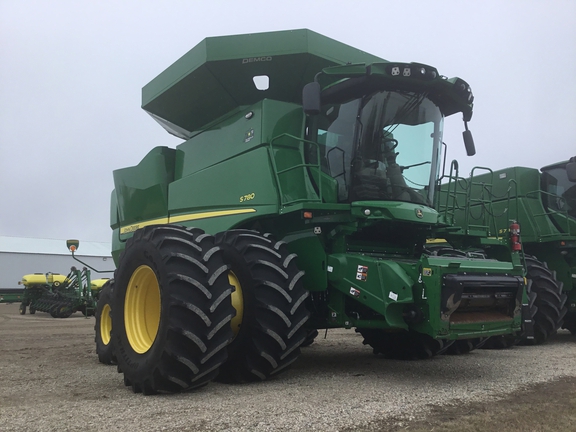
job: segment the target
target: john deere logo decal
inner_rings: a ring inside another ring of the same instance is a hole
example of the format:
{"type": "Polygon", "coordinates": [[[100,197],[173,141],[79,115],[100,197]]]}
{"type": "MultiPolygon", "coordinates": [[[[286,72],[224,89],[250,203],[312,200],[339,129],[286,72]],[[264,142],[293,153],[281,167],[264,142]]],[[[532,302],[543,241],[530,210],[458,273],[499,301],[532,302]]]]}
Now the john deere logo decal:
{"type": "Polygon", "coordinates": [[[422,217],[423,219],[423,212],[420,208],[416,208],[418,209],[415,209],[416,216],[421,219],[422,217]]]}

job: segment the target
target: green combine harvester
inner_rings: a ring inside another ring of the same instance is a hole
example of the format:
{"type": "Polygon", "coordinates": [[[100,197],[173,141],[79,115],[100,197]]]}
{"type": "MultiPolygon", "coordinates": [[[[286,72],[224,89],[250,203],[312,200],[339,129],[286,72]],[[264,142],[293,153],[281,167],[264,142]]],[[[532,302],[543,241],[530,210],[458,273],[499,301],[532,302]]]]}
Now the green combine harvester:
{"type": "Polygon", "coordinates": [[[138,165],[114,171],[115,188],[111,197],[112,254],[117,266],[114,280],[105,288],[106,298],[98,303],[96,334],[98,355],[107,362],[117,361],[125,383],[138,393],[178,392],[202,386],[214,378],[227,383],[264,380],[286,369],[299,357],[300,347],[311,342],[319,329],[339,328],[356,329],[375,353],[388,358],[423,359],[445,352],[468,352],[488,337],[517,334],[521,328],[521,314],[526,300],[521,253],[513,248],[513,236],[482,240],[490,243],[491,254],[469,253],[446,247],[436,248],[429,241],[457,231],[454,221],[436,210],[442,165],[442,134],[444,117],[461,113],[465,123],[464,141],[470,156],[475,150],[467,124],[472,115],[473,96],[469,85],[460,78],[447,79],[430,65],[387,61],[305,29],[259,34],[206,38],[143,88],[143,108],[170,133],[186,140],[175,148],[154,147],[138,165]]]}
{"type": "MultiPolygon", "coordinates": [[[[576,156],[568,160],[538,169],[522,167],[512,167],[494,171],[487,168],[479,168],[472,172],[472,176],[453,183],[450,187],[450,194],[458,197],[453,208],[444,208],[447,213],[455,216],[457,225],[468,231],[482,230],[492,236],[509,235],[511,225],[521,230],[521,246],[525,253],[526,275],[528,282],[528,294],[530,298],[530,314],[533,338],[530,331],[523,331],[524,342],[542,344],[562,326],[576,335],[576,156]]],[[[504,347],[510,346],[519,341],[516,337],[491,338],[489,345],[504,347]]]]}

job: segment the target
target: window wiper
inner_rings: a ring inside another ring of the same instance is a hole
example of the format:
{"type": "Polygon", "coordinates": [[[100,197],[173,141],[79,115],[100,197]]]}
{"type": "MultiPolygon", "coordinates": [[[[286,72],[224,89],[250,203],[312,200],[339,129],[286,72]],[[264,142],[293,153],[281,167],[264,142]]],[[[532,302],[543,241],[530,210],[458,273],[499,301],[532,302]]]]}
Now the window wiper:
{"type": "Polygon", "coordinates": [[[401,173],[402,172],[410,168],[420,166],[427,164],[431,164],[431,161],[425,161],[423,162],[422,162],[406,166],[400,166],[401,173]]]}

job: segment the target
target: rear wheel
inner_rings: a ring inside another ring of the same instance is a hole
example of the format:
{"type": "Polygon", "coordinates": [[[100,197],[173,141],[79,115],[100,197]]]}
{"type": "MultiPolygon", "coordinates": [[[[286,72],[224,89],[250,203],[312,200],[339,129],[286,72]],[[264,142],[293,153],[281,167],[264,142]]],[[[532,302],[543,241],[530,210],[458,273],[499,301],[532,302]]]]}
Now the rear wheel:
{"type": "Polygon", "coordinates": [[[427,359],[444,352],[449,346],[450,342],[439,339],[435,339],[430,336],[412,331],[388,332],[378,329],[358,329],[357,331],[364,337],[363,344],[372,346],[374,355],[380,354],[386,358],[392,359],[411,360],[427,359]]]}
{"type": "Polygon", "coordinates": [[[116,362],[112,341],[112,301],[114,281],[111,279],[105,283],[100,291],[95,316],[95,327],[94,325],[95,334],[96,352],[100,363],[107,364],[115,364],[116,362]]]}
{"type": "Polygon", "coordinates": [[[205,385],[217,375],[220,366],[227,358],[226,348],[232,338],[230,323],[235,314],[231,301],[232,288],[228,280],[228,267],[223,263],[221,251],[214,243],[214,238],[198,229],[163,225],[146,227],[135,232],[120,256],[112,299],[112,320],[114,327],[112,340],[118,363],[118,369],[124,373],[124,383],[132,387],[133,391],[148,394],[160,392],[180,392],[205,385]]]}
{"type": "Polygon", "coordinates": [[[21,315],[25,315],[26,313],[26,305],[25,303],[21,303],[19,309],[19,314],[21,315]]]}
{"type": "Polygon", "coordinates": [[[32,315],[36,313],[36,309],[32,306],[30,306],[29,311],[30,314],[32,315]]]}
{"type": "Polygon", "coordinates": [[[301,280],[304,273],[296,268],[296,254],[290,254],[285,243],[276,241],[268,235],[263,235],[255,231],[243,230],[230,230],[217,235],[217,244],[222,247],[225,262],[230,267],[230,279],[236,290],[232,298],[239,318],[232,323],[235,336],[228,349],[229,357],[226,363],[222,366],[218,380],[224,382],[243,382],[263,380],[283,370],[295,361],[300,353],[300,347],[306,339],[307,330],[304,326],[309,316],[305,303],[308,293],[304,288],[301,280]]]}

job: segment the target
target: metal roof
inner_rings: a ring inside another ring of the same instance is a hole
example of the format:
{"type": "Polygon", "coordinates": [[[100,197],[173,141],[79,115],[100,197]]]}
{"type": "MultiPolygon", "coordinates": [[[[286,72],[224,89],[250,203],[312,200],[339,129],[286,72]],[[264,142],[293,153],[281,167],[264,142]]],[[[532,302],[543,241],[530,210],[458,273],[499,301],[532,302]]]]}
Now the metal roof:
{"type": "MultiPolygon", "coordinates": [[[[54,239],[26,238],[20,237],[0,236],[0,253],[18,253],[35,254],[58,255],[71,255],[66,246],[66,240],[54,239]]],[[[111,243],[103,242],[81,241],[76,256],[86,256],[111,257],[111,243]]]]}

